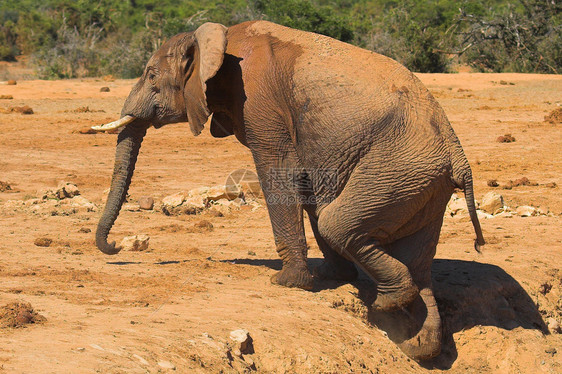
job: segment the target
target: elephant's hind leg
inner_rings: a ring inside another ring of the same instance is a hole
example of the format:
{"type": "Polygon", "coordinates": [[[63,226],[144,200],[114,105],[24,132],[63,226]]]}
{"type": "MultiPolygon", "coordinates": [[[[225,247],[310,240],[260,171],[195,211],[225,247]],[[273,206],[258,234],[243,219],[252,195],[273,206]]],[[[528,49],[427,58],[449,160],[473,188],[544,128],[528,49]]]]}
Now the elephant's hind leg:
{"type": "Polygon", "coordinates": [[[358,272],[353,262],[345,258],[332,249],[321,236],[318,230],[318,224],[317,219],[309,214],[312,229],[318,245],[324,256],[324,260],[321,265],[315,267],[312,271],[313,276],[319,279],[343,281],[348,282],[356,280],[358,275],[358,272]]]}
{"type": "Polygon", "coordinates": [[[321,236],[331,247],[335,249],[345,257],[350,259],[377,283],[377,298],[372,306],[374,310],[385,311],[394,311],[405,307],[412,303],[418,296],[419,292],[418,288],[414,282],[407,266],[387,253],[386,249],[373,239],[361,233],[359,228],[354,226],[353,217],[348,217],[342,213],[338,204],[334,203],[327,206],[320,214],[318,221],[318,229],[321,236]]]}
{"type": "MultiPolygon", "coordinates": [[[[431,288],[431,265],[436,249],[442,222],[441,216],[414,234],[399,240],[392,244],[392,253],[409,267],[414,281],[421,291],[419,297],[401,314],[394,315],[394,326],[401,326],[398,331],[403,330],[394,337],[392,330],[393,326],[375,321],[375,324],[387,332],[390,336],[408,356],[418,360],[426,360],[436,356],[440,353],[442,331],[440,318],[436,301],[431,288]]],[[[381,321],[388,321],[390,316],[382,316],[381,321]]]]}

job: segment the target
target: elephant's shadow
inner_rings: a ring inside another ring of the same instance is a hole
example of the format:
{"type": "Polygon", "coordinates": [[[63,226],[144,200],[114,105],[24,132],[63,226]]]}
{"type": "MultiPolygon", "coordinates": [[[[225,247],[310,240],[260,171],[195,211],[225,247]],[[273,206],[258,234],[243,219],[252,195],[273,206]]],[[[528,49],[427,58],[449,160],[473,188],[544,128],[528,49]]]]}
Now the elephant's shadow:
{"type": "MultiPolygon", "coordinates": [[[[449,369],[458,356],[453,334],[477,325],[497,327],[508,330],[520,327],[539,330],[548,335],[548,330],[532,299],[516,280],[498,266],[483,263],[457,260],[434,259],[432,269],[433,289],[437,302],[443,325],[442,353],[430,362],[424,363],[425,366],[441,369],[449,369]]],[[[358,289],[358,296],[366,306],[370,306],[376,297],[376,288],[373,282],[362,273],[358,280],[352,284],[358,289]]],[[[279,271],[282,265],[280,260],[260,260],[236,259],[236,263],[270,267],[279,271]]],[[[338,287],[342,283],[323,281],[316,284],[315,291],[338,287]]],[[[311,268],[320,263],[321,259],[308,259],[311,268]]],[[[373,322],[370,317],[368,322],[373,322]]]]}

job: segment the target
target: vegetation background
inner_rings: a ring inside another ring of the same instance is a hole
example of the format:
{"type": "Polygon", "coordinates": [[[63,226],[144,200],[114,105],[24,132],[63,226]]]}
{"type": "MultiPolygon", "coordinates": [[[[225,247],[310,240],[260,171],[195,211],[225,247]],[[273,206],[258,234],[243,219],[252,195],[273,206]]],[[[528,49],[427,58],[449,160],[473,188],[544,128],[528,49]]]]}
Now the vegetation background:
{"type": "Polygon", "coordinates": [[[292,27],[324,34],[390,56],[417,72],[452,72],[457,65],[467,65],[479,71],[562,73],[562,6],[559,0],[477,0],[473,1],[437,0],[157,0],[1,0],[0,5],[0,60],[13,61],[20,55],[28,56],[39,77],[49,79],[109,75],[125,78],[139,77],[147,60],[163,41],[176,33],[193,30],[206,21],[218,22],[227,26],[249,20],[264,19],[292,27]]]}

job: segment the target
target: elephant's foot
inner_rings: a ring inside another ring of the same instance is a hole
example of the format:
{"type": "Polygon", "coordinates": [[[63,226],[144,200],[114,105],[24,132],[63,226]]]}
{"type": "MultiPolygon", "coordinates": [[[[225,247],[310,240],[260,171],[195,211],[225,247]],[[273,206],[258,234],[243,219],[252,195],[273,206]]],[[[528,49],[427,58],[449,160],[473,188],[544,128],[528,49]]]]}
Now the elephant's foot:
{"type": "Polygon", "coordinates": [[[419,295],[419,289],[409,278],[409,282],[397,288],[388,291],[379,285],[377,297],[372,306],[373,310],[385,312],[390,312],[402,309],[410,305],[419,295]]]}
{"type": "Polygon", "coordinates": [[[302,266],[292,266],[287,264],[283,266],[283,269],[275,274],[271,278],[271,283],[292,288],[299,288],[307,290],[313,289],[314,281],[313,283],[313,278],[308,269],[306,265],[302,266]]]}
{"type": "Polygon", "coordinates": [[[441,322],[435,300],[430,289],[426,288],[421,291],[420,294],[409,307],[391,312],[373,311],[370,315],[370,320],[378,327],[387,333],[389,338],[396,343],[401,350],[411,358],[420,361],[428,360],[438,355],[441,350],[441,322]]]}
{"type": "Polygon", "coordinates": [[[341,260],[336,262],[332,261],[324,260],[321,264],[313,269],[313,277],[324,280],[332,280],[350,282],[356,280],[358,276],[358,272],[354,264],[350,261],[345,260],[341,260]]]}
{"type": "Polygon", "coordinates": [[[425,323],[421,330],[412,338],[396,345],[408,356],[413,359],[419,361],[426,361],[439,355],[441,351],[441,326],[435,326],[431,325],[427,326],[425,323]]]}

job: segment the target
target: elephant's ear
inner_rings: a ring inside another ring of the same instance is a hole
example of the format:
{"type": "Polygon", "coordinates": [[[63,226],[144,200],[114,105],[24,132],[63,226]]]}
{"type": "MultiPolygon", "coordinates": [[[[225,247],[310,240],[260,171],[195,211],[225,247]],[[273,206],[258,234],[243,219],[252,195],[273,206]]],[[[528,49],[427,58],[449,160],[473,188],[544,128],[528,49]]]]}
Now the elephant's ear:
{"type": "Polygon", "coordinates": [[[207,104],[206,90],[207,86],[206,82],[216,75],[223,62],[227,41],[226,36],[227,28],[221,24],[213,23],[205,23],[196,30],[194,34],[196,47],[194,51],[193,71],[192,75],[186,84],[184,92],[188,120],[192,131],[195,136],[200,134],[211,113],[207,104]]]}

